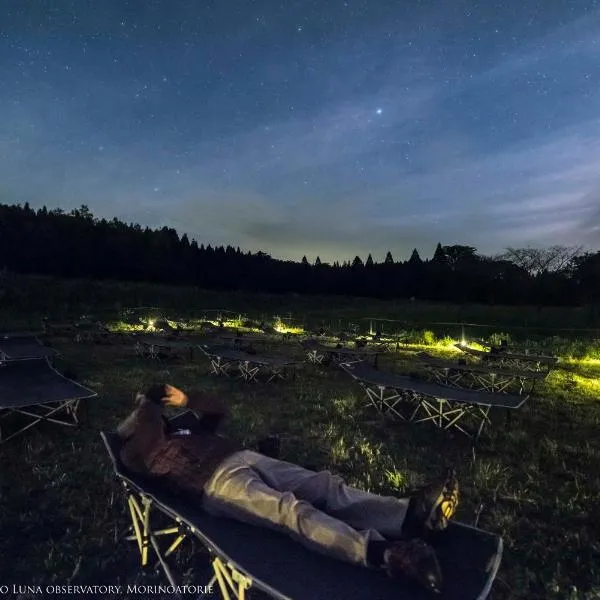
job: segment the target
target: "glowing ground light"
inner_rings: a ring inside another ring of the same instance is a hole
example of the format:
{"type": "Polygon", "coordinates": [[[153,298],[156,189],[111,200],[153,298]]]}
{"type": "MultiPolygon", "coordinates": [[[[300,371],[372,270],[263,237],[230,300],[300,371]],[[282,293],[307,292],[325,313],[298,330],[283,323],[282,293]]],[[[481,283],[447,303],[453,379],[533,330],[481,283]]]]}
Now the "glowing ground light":
{"type": "Polygon", "coordinates": [[[273,327],[278,333],[285,334],[299,334],[304,332],[303,327],[299,327],[290,325],[286,325],[279,317],[275,317],[275,322],[273,327]]]}
{"type": "Polygon", "coordinates": [[[274,329],[279,333],[284,334],[288,333],[293,334],[300,334],[304,332],[304,329],[301,327],[295,327],[287,326],[283,324],[275,324],[274,329]]]}

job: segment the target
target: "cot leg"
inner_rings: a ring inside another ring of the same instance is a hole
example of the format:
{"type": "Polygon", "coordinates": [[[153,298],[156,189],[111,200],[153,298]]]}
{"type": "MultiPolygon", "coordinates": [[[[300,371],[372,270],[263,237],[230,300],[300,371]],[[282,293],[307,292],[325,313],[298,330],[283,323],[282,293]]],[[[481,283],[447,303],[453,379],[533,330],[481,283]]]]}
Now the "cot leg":
{"type": "Polygon", "coordinates": [[[221,593],[222,600],[245,600],[246,596],[246,591],[252,586],[252,580],[238,571],[231,563],[224,564],[220,557],[215,557],[212,562],[214,574],[208,585],[213,586],[217,582],[221,593]]]}
{"type": "Polygon", "coordinates": [[[164,573],[168,580],[171,585],[175,587],[177,586],[175,579],[169,567],[164,558],[156,540],[154,536],[150,534],[149,538],[152,545],[157,556],[164,573]]]}
{"type": "Polygon", "coordinates": [[[134,538],[137,542],[141,557],[141,566],[145,568],[148,564],[148,557],[151,533],[150,522],[150,517],[151,501],[145,497],[141,497],[141,507],[139,501],[131,492],[128,496],[128,501],[133,527],[135,534],[126,539],[134,538]]]}
{"type": "MultiPolygon", "coordinates": [[[[491,409],[491,406],[488,406],[484,409],[480,409],[480,412],[482,417],[481,422],[476,435],[475,439],[478,440],[481,435],[481,434],[486,423],[490,421],[489,418],[489,413],[491,409]]],[[[511,412],[509,411],[506,413],[508,414],[511,412]]]]}
{"type": "Polygon", "coordinates": [[[148,556],[150,536],[150,515],[151,501],[144,497],[142,500],[143,508],[143,526],[142,549],[142,565],[145,566],[148,564],[148,556]]]}
{"type": "Polygon", "coordinates": [[[130,510],[134,535],[129,535],[124,539],[131,540],[135,539],[137,543],[141,558],[141,564],[142,568],[148,567],[150,546],[153,549],[158,559],[155,568],[161,567],[166,577],[171,585],[176,586],[177,584],[172,572],[166,561],[167,557],[174,552],[186,536],[179,526],[156,531],[152,532],[150,521],[150,513],[152,506],[152,501],[146,497],[142,497],[140,502],[133,494],[128,493],[128,504],[130,510]],[[156,540],[157,536],[171,535],[176,534],[177,536],[164,555],[156,540]]]}
{"type": "MultiPolygon", "coordinates": [[[[148,567],[149,552],[153,549],[156,554],[158,561],[155,568],[161,567],[170,584],[176,588],[177,583],[167,562],[167,557],[172,554],[187,536],[187,529],[177,520],[178,525],[165,529],[152,531],[150,520],[150,511],[152,507],[152,500],[144,496],[136,497],[125,485],[132,522],[133,535],[129,535],[124,539],[136,541],[140,552],[142,567],[148,567]],[[176,537],[164,553],[158,545],[157,537],[166,535],[175,535],[176,537]]],[[[217,583],[223,600],[246,600],[246,591],[252,587],[252,579],[241,572],[231,563],[226,563],[218,556],[212,559],[213,575],[208,585],[213,586],[217,583]]]]}
{"type": "Polygon", "coordinates": [[[134,533],[133,537],[137,542],[139,551],[142,558],[142,566],[146,566],[143,559],[143,538],[142,531],[140,527],[140,522],[142,519],[142,511],[135,497],[131,493],[128,496],[128,503],[130,511],[134,533]]]}

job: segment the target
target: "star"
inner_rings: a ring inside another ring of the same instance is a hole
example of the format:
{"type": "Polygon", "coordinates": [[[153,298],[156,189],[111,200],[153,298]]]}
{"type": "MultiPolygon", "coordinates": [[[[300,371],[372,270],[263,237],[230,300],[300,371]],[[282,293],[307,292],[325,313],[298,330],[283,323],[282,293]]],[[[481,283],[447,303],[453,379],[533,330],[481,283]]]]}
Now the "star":
{"type": "MultiPolygon", "coordinates": [[[[185,225],[207,239],[216,235],[203,213],[212,211],[224,226],[218,234],[224,243],[259,244],[249,231],[276,256],[304,255],[307,240],[322,252],[377,252],[410,253],[414,244],[428,253],[442,235],[427,228],[428,213],[437,209],[449,240],[477,246],[482,255],[496,253],[495,246],[564,243],[600,244],[600,233],[588,238],[595,199],[593,149],[600,135],[597,107],[599,71],[594,60],[600,46],[592,20],[583,8],[548,8],[548,22],[539,23],[524,6],[522,15],[468,2],[431,20],[422,0],[406,4],[347,0],[269,5],[261,2],[171,2],[165,13],[151,0],[147,11],[132,11],[133,1],[94,3],[85,16],[56,1],[52,9],[32,16],[15,9],[0,37],[4,86],[0,92],[0,149],[20,138],[18,151],[0,161],[0,181],[10,197],[53,203],[54,189],[64,190],[65,202],[74,196],[105,215],[112,210],[105,197],[144,196],[167,217],[175,206],[185,225]],[[321,201],[359,208],[367,185],[373,185],[373,236],[353,237],[330,209],[315,228],[311,217],[321,201]],[[423,224],[391,234],[386,220],[401,217],[408,210],[424,215],[423,224]],[[260,210],[289,222],[292,205],[312,202],[292,225],[272,231],[260,210]],[[547,219],[548,229],[526,225],[535,210],[547,219]],[[458,216],[472,209],[474,226],[467,227],[458,216]],[[448,20],[453,39],[438,29],[448,20]],[[106,182],[102,189],[87,185],[91,179],[106,182]],[[237,207],[258,206],[241,217],[237,207]],[[553,221],[562,234],[546,234],[553,221]],[[514,189],[506,190],[505,180],[515,180],[514,189]],[[107,12],[104,4],[126,8],[107,12]],[[71,165],[66,179],[61,164],[71,165]]],[[[145,225],[144,208],[131,209],[145,225]]]]}

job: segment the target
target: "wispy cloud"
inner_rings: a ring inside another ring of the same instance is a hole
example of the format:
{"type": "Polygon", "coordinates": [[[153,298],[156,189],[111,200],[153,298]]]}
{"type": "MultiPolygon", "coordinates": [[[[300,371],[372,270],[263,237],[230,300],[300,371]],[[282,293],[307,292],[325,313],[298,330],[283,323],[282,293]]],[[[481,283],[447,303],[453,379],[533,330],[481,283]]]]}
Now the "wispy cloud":
{"type": "MultiPolygon", "coordinates": [[[[534,96],[513,83],[545,69],[560,72],[565,59],[581,58],[585,65],[600,54],[595,35],[600,22],[596,12],[536,39],[531,39],[484,70],[467,74],[461,65],[441,64],[433,51],[420,56],[403,44],[384,44],[373,31],[355,44],[343,37],[314,46],[301,56],[288,52],[256,62],[246,79],[238,78],[235,88],[263,83],[273,92],[260,97],[266,109],[253,112],[252,99],[234,91],[228,80],[196,93],[197,103],[168,105],[173,91],[155,80],[144,90],[139,79],[122,75],[109,82],[75,64],[76,83],[40,85],[36,94],[24,94],[27,84],[0,90],[0,103],[7,108],[0,115],[0,175],[4,198],[70,208],[86,202],[99,216],[115,216],[153,226],[170,225],[207,243],[240,245],[288,258],[320,255],[323,260],[350,259],[357,254],[408,256],[414,246],[429,257],[437,242],[472,244],[489,254],[509,245],[600,244],[600,122],[589,118],[592,104],[581,106],[579,88],[565,84],[572,74],[565,71],[560,96],[534,96]],[[526,113],[549,112],[568,125],[541,127],[532,117],[512,139],[502,128],[507,121],[499,121],[495,138],[487,133],[486,112],[500,112],[505,103],[526,113]],[[461,95],[470,96],[470,105],[453,104],[452,112],[446,108],[461,95]],[[447,85],[447,73],[461,72],[463,77],[447,85]],[[494,99],[494,106],[475,106],[482,97],[494,99]],[[479,120],[472,119],[469,110],[483,114],[479,120]],[[21,104],[11,103],[20,92],[21,104]],[[228,122],[227,110],[236,109],[228,122]]],[[[233,35],[236,52],[244,52],[260,42],[266,25],[256,20],[233,35]]],[[[231,68],[237,61],[224,59],[218,64],[231,68]]]]}

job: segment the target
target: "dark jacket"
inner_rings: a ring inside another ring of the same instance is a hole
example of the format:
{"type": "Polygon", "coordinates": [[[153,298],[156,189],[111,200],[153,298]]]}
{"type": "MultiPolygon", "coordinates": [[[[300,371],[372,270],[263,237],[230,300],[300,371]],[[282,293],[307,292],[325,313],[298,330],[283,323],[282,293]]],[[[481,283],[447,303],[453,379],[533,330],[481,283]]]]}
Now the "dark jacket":
{"type": "Polygon", "coordinates": [[[200,413],[211,421],[211,430],[195,432],[186,436],[174,435],[169,429],[163,415],[162,406],[141,395],[138,406],[133,412],[118,428],[119,435],[124,441],[120,456],[124,466],[132,472],[148,476],[159,476],[183,491],[198,495],[202,494],[204,486],[224,459],[243,448],[229,440],[214,433],[219,424],[228,413],[226,405],[216,397],[199,392],[188,393],[188,408],[196,413],[200,413]]]}

